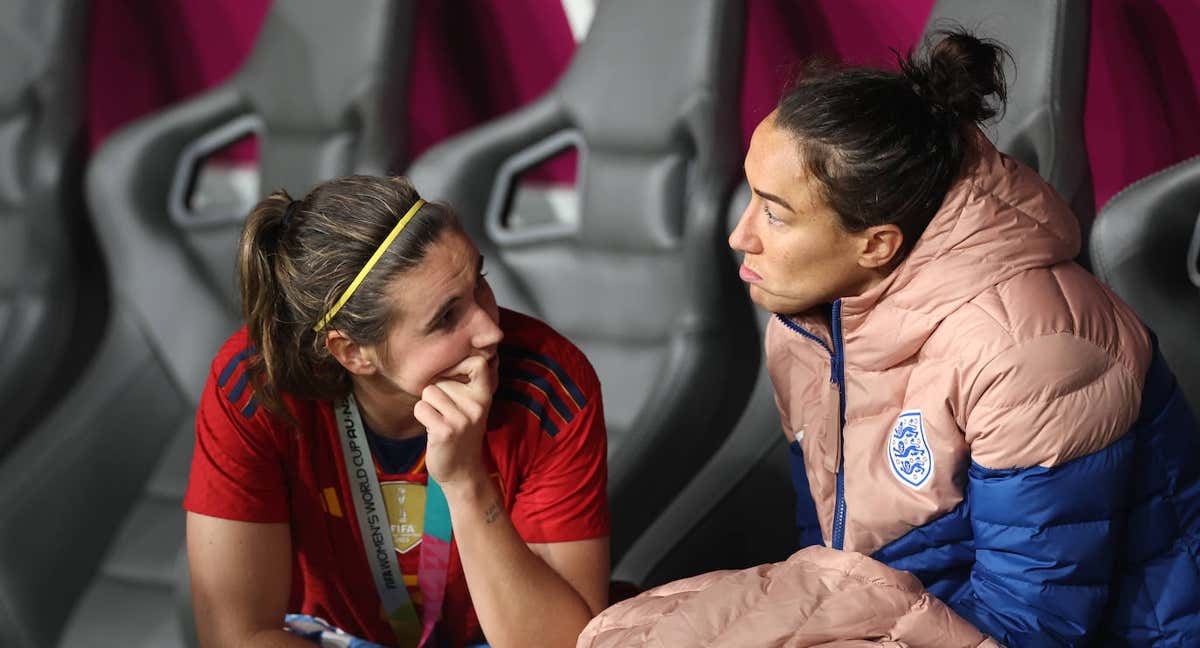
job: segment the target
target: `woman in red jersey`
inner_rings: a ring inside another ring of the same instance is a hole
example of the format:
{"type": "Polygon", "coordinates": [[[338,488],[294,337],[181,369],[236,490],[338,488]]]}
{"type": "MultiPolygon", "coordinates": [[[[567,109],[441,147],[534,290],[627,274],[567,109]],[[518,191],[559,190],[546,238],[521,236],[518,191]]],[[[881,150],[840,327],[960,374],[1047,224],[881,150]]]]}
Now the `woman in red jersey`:
{"type": "Polygon", "coordinates": [[[185,507],[194,604],[201,643],[206,646],[311,645],[297,628],[316,628],[317,620],[366,641],[397,646],[467,645],[485,640],[496,646],[571,645],[587,621],[606,604],[609,565],[605,430],[598,380],[587,360],[570,342],[537,320],[499,308],[482,271],[482,258],[447,206],[422,201],[407,179],[356,176],[325,182],[297,201],[280,191],[263,200],[249,215],[241,241],[239,263],[244,328],[233,334],[216,356],[197,416],[195,453],[185,507]],[[303,619],[283,629],[288,612],[303,619]]]}

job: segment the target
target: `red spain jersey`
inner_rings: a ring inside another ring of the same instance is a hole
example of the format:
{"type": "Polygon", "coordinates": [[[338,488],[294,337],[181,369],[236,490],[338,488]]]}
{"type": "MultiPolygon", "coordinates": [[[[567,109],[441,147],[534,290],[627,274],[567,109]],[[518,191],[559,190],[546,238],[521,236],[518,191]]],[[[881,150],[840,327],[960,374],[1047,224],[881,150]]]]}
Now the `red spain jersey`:
{"type": "MultiPolygon", "coordinates": [[[[253,351],[244,328],[225,342],[213,363],[197,416],[195,449],[184,509],[200,514],[237,521],[291,524],[293,574],[289,611],[319,616],[349,633],[382,644],[395,645],[395,637],[385,619],[365,553],[345,472],[337,424],[330,402],[283,397],[296,422],[290,425],[260,406],[244,369],[253,351]]],[[[549,543],[593,539],[610,534],[606,490],[606,438],[599,382],[589,362],[577,348],[543,322],[501,308],[500,378],[488,418],[485,459],[519,535],[528,543],[549,543]]],[[[482,639],[456,549],[452,548],[440,635],[455,645],[482,639]]],[[[415,581],[420,552],[420,533],[396,510],[389,511],[398,560],[419,611],[420,594],[415,581]]],[[[423,512],[424,461],[419,461],[410,473],[379,475],[386,499],[407,503],[398,509],[423,512]]]]}

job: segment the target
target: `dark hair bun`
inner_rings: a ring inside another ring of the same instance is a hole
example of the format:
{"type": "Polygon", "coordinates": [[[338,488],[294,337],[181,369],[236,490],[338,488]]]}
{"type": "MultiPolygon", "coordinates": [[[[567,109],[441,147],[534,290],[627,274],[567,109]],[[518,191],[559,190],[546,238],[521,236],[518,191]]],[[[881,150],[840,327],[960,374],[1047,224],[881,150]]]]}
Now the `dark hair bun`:
{"type": "Polygon", "coordinates": [[[934,32],[926,42],[923,54],[919,56],[910,55],[900,61],[901,72],[912,82],[916,93],[927,101],[934,112],[955,118],[961,122],[978,123],[1003,113],[1007,97],[1004,59],[1012,60],[1012,55],[1004,46],[994,41],[978,38],[962,28],[934,32]]]}

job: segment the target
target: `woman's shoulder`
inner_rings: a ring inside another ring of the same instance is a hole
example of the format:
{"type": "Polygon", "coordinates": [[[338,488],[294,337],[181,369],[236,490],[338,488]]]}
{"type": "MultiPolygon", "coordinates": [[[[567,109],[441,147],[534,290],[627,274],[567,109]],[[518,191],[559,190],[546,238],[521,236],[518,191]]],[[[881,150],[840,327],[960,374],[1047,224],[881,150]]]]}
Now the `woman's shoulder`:
{"type": "Polygon", "coordinates": [[[990,357],[1013,348],[1033,346],[1068,347],[1082,344],[1090,347],[1107,363],[1120,364],[1134,374],[1142,375],[1148,367],[1150,356],[1150,342],[1148,333],[1134,312],[1092,275],[1072,261],[1049,267],[1034,269],[1017,274],[984,291],[969,302],[952,317],[952,326],[945,327],[953,334],[948,346],[956,349],[959,355],[976,358],[990,357]]]}
{"type": "Polygon", "coordinates": [[[257,350],[246,329],[242,327],[229,336],[217,352],[211,364],[207,387],[201,397],[200,408],[211,413],[219,411],[226,417],[240,425],[255,428],[269,429],[276,432],[317,416],[315,407],[318,403],[295,398],[288,394],[281,394],[283,402],[295,421],[290,424],[271,414],[261,401],[249,369],[257,359],[257,350]]]}
{"type": "Polygon", "coordinates": [[[581,350],[572,342],[545,322],[524,314],[501,308],[500,313],[500,325],[505,335],[500,347],[501,374],[527,374],[559,384],[577,401],[585,402],[599,391],[599,381],[590,362],[581,350]]]}
{"type": "Polygon", "coordinates": [[[255,394],[248,370],[256,351],[244,327],[235,332],[225,341],[217,352],[211,364],[207,385],[201,397],[200,408],[202,414],[206,413],[211,417],[221,413],[225,418],[235,419],[242,426],[258,422],[261,408],[255,394]]]}
{"type": "MultiPolygon", "coordinates": [[[[1149,334],[1133,312],[1085,270],[1070,262],[1023,272],[985,290],[950,316],[924,347],[925,358],[948,357],[953,361],[959,387],[953,398],[972,447],[972,460],[991,469],[1037,465],[1054,466],[1106,447],[1122,436],[1137,416],[1141,390],[1151,353],[1149,334]]],[[[930,369],[944,370],[945,365],[933,361],[930,369]]]]}
{"type": "Polygon", "coordinates": [[[243,364],[255,355],[256,349],[248,333],[247,329],[243,326],[231,334],[217,351],[211,364],[211,372],[218,375],[225,373],[232,372],[238,364],[243,364]]]}

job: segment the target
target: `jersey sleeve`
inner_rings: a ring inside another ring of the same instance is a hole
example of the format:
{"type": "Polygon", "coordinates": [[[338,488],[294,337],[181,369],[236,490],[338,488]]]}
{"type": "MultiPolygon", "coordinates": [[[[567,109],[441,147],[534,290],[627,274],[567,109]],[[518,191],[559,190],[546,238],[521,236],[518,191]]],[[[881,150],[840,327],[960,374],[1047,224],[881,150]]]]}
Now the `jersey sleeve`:
{"type": "Polygon", "coordinates": [[[218,356],[203,392],[195,423],[196,439],[184,508],[191,512],[230,520],[265,523],[289,522],[288,494],[282,449],[261,408],[257,405],[246,375],[246,353],[242,352],[227,359],[218,356]]]}
{"type": "Polygon", "coordinates": [[[609,536],[610,526],[607,493],[607,457],[606,430],[600,393],[597,389],[568,425],[558,430],[557,435],[542,437],[526,478],[518,490],[511,515],[514,525],[523,539],[532,543],[568,542],[609,536]]]}

